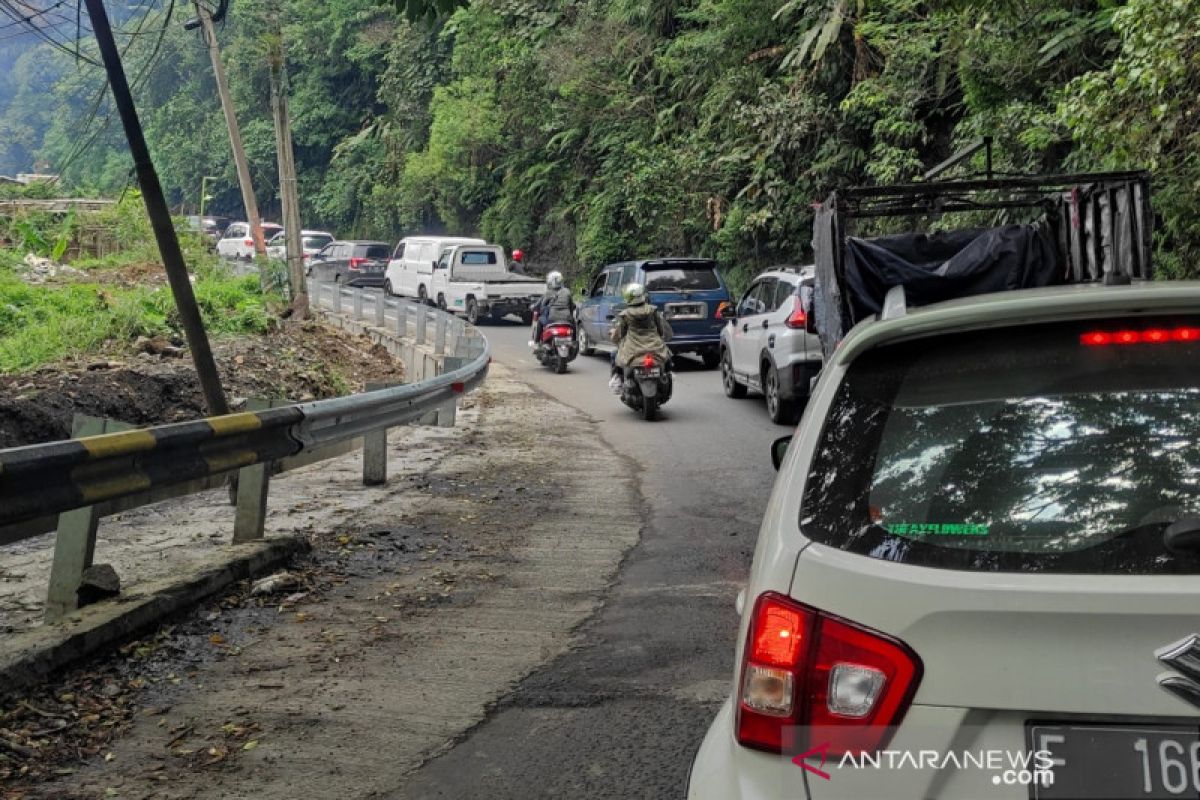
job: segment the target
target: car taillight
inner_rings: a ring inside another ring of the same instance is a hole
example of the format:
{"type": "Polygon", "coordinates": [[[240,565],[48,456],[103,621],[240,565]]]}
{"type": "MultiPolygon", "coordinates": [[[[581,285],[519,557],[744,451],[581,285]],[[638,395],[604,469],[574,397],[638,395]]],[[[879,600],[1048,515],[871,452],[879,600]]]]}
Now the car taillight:
{"type": "Polygon", "coordinates": [[[718,320],[722,320],[725,319],[733,313],[733,306],[731,302],[727,301],[722,301],[719,305],[715,313],[714,318],[718,320]]]}
{"type": "Polygon", "coordinates": [[[795,307],[785,321],[786,327],[794,329],[807,329],[808,315],[805,311],[802,304],[798,298],[795,300],[795,307]]]}
{"type": "Polygon", "coordinates": [[[1136,344],[1154,344],[1170,342],[1200,342],[1200,327],[1177,327],[1172,329],[1156,328],[1140,330],[1091,331],[1081,334],[1080,339],[1081,344],[1088,346],[1127,345],[1136,344]]]}
{"type": "Polygon", "coordinates": [[[244,245],[248,247],[253,247],[254,243],[252,239],[248,238],[244,240],[244,245]]]}
{"type": "Polygon", "coordinates": [[[833,755],[876,751],[885,745],[892,731],[907,710],[921,675],[921,661],[907,646],[895,639],[808,607],[770,591],[759,596],[752,615],[744,653],[737,708],[737,740],[745,746],[776,752],[798,753],[814,747],[826,748],[833,755]]]}
{"type": "Polygon", "coordinates": [[[654,356],[650,354],[647,354],[643,357],[642,366],[648,369],[655,367],[656,363],[654,356]]]}
{"type": "Polygon", "coordinates": [[[349,261],[349,269],[354,270],[359,270],[362,264],[366,262],[367,258],[353,257],[349,261]]]}

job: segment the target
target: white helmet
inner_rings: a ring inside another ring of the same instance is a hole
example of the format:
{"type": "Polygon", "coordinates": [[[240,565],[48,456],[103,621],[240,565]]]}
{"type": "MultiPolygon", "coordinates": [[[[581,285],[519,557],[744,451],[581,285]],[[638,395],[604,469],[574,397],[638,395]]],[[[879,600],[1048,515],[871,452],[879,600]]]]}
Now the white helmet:
{"type": "Polygon", "coordinates": [[[623,296],[627,305],[632,306],[643,305],[646,301],[646,291],[644,286],[639,283],[630,283],[625,286],[623,290],[623,296]]]}
{"type": "Polygon", "coordinates": [[[548,274],[546,282],[549,290],[556,290],[562,288],[564,281],[562,273],[558,271],[552,271],[548,274]]]}

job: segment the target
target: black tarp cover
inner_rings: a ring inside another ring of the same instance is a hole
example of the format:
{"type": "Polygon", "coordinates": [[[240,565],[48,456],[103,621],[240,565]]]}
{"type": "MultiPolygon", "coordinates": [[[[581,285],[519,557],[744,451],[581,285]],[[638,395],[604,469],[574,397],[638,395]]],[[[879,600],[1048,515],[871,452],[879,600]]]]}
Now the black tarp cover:
{"type": "Polygon", "coordinates": [[[1050,226],[1044,223],[1037,225],[1011,225],[994,228],[892,235],[867,239],[847,237],[844,254],[845,291],[852,323],[880,312],[888,289],[898,285],[904,285],[907,305],[918,306],[963,297],[999,291],[1046,286],[1059,282],[1060,271],[1058,249],[1050,226]]]}

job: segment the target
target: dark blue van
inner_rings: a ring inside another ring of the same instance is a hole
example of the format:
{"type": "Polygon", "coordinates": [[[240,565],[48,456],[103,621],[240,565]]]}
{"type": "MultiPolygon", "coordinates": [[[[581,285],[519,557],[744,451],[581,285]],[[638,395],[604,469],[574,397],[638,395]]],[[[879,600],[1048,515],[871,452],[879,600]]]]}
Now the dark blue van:
{"type": "Polygon", "coordinates": [[[611,264],[603,268],[591,281],[578,307],[580,351],[589,355],[597,351],[614,349],[608,335],[613,319],[624,303],[621,293],[625,285],[636,282],[645,285],[650,300],[666,315],[674,333],[669,345],[673,353],[694,353],[701,357],[706,367],[715,368],[719,362],[720,332],[732,310],[731,298],[713,260],[698,258],[661,258],[611,264]]]}

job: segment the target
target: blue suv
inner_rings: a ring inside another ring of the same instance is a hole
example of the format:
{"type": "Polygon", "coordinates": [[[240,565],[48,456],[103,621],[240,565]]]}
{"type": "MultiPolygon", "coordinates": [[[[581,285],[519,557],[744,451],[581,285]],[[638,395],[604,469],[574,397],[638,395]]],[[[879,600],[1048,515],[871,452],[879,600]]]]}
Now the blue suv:
{"type": "Polygon", "coordinates": [[[589,356],[598,350],[612,350],[609,333],[614,317],[624,305],[621,289],[629,283],[642,283],[646,288],[649,298],[666,316],[675,334],[668,345],[674,353],[694,353],[700,356],[707,368],[715,368],[720,362],[721,330],[733,310],[730,294],[713,260],[698,258],[662,258],[617,263],[606,266],[591,281],[577,310],[581,352],[589,356]]]}

